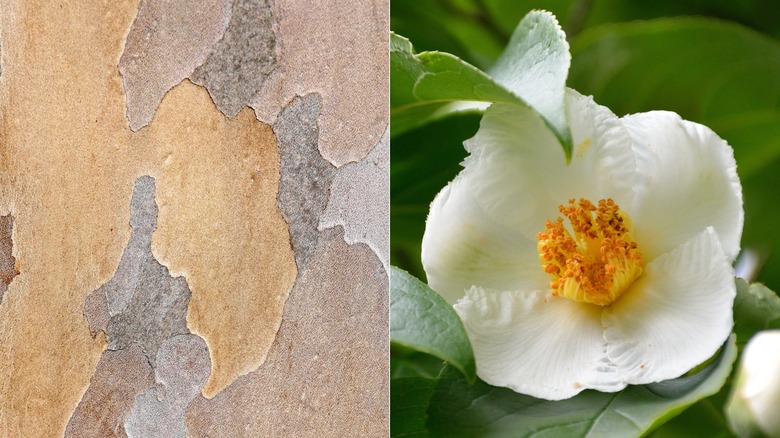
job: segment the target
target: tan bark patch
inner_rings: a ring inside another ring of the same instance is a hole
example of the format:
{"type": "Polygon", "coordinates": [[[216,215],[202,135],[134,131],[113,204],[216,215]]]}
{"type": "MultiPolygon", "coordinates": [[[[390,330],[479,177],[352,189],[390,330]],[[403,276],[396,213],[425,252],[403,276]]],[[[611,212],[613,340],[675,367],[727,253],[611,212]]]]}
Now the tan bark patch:
{"type": "Polygon", "coordinates": [[[236,436],[354,437],[379,437],[388,435],[389,402],[388,397],[388,280],[381,263],[373,252],[364,244],[347,245],[343,239],[343,230],[339,226],[322,232],[315,252],[290,295],[278,336],[268,355],[266,362],[255,372],[241,378],[211,400],[196,398],[190,405],[187,415],[187,429],[189,436],[231,437],[236,436]]]}
{"type": "Polygon", "coordinates": [[[212,374],[203,392],[209,398],[241,375],[254,370],[262,363],[278,328],[284,304],[295,279],[296,271],[289,239],[289,232],[276,203],[279,173],[279,151],[271,129],[256,120],[250,109],[245,109],[233,120],[229,120],[213,106],[205,89],[186,81],[170,91],[159,108],[152,124],[138,133],[140,137],[148,136],[160,146],[161,165],[159,170],[157,199],[160,209],[157,230],[153,237],[152,246],[154,253],[173,275],[184,275],[192,291],[187,319],[190,330],[206,339],[212,358],[212,374]]]}

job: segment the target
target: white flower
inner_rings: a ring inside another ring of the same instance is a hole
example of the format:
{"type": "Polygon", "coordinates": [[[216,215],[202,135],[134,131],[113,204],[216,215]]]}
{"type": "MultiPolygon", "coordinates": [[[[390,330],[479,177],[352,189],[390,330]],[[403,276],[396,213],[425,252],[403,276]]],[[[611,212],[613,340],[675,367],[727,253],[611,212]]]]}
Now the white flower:
{"type": "Polygon", "coordinates": [[[575,147],[569,165],[554,135],[534,112],[521,106],[494,104],[486,111],[476,136],[464,143],[470,154],[463,164],[464,170],[438,194],[431,207],[423,240],[422,257],[430,286],[453,304],[464,323],[474,349],[479,376],[488,383],[549,400],[566,399],[588,388],[611,392],[632,384],[643,384],[678,377],[712,356],[731,333],[735,290],[732,263],[738,252],[743,221],[742,196],[732,149],[712,131],[669,112],[649,112],[619,118],[592,100],[568,89],[565,102],[575,147]]]}
{"type": "Polygon", "coordinates": [[[780,415],[778,415],[780,403],[780,330],[761,331],[751,339],[743,351],[740,368],[727,410],[730,424],[733,430],[743,437],[752,436],[759,436],[780,437],[780,415]]]}

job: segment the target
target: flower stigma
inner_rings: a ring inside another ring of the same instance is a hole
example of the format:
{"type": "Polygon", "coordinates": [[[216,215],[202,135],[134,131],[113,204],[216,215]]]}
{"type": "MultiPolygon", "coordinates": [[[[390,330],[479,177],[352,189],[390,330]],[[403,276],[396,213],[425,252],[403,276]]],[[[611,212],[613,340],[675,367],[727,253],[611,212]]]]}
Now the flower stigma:
{"type": "Polygon", "coordinates": [[[589,200],[582,197],[579,201],[570,198],[567,206],[559,205],[559,212],[568,219],[571,225],[571,233],[564,225],[564,219],[559,216],[555,222],[547,220],[545,226],[546,232],[537,233],[538,243],[537,247],[543,270],[553,278],[550,284],[554,296],[560,296],[576,301],[606,306],[617,300],[642,273],[644,264],[643,256],[631,234],[632,224],[628,215],[611,199],[600,199],[597,207],[589,200]]]}

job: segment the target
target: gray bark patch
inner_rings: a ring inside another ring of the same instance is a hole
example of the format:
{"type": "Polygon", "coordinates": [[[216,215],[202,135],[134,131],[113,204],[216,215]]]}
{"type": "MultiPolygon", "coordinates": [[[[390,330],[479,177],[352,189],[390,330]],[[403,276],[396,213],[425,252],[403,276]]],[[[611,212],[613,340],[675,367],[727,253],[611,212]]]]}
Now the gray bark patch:
{"type": "Polygon", "coordinates": [[[365,243],[375,252],[383,264],[385,271],[389,271],[390,177],[390,160],[389,127],[385,132],[380,142],[363,160],[345,165],[339,168],[332,185],[330,200],[319,224],[320,230],[340,225],[344,227],[346,243],[365,243]]]}
{"type": "Polygon", "coordinates": [[[69,422],[66,436],[184,437],[185,410],[191,400],[199,394],[211,372],[210,356],[205,340],[190,333],[186,323],[186,313],[191,294],[184,277],[171,277],[168,269],[156,260],[151,250],[152,235],[157,226],[158,209],[155,199],[155,180],[147,175],[136,179],[130,207],[131,236],[114,276],[87,297],[83,311],[93,337],[101,330],[106,333],[107,347],[84,397],[69,422]]]}
{"type": "Polygon", "coordinates": [[[154,385],[152,369],[140,349],[136,345],[124,350],[104,352],[90,381],[90,385],[70,419],[64,434],[66,438],[95,437],[127,437],[122,422],[130,412],[136,397],[144,393],[154,385]]]}
{"type": "Polygon", "coordinates": [[[129,437],[185,437],[185,413],[190,401],[199,395],[209,376],[211,369],[208,349],[204,341],[196,335],[184,335],[167,339],[160,347],[157,358],[158,367],[155,374],[158,386],[137,397],[132,410],[125,421],[124,427],[129,437]]]}
{"type": "Polygon", "coordinates": [[[155,188],[154,178],[143,176],[136,180],[130,208],[132,233],[121,259],[115,275],[87,298],[84,311],[93,335],[99,330],[105,330],[108,350],[122,350],[134,344],[139,346],[151,365],[155,368],[157,352],[161,343],[166,339],[179,334],[190,334],[186,322],[186,313],[191,293],[184,277],[172,277],[167,268],[156,260],[151,250],[152,233],[156,230],[158,209],[154,198],[155,188]]]}
{"type": "Polygon", "coordinates": [[[320,97],[316,94],[310,94],[304,97],[295,98],[280,114],[273,126],[279,143],[281,164],[279,192],[277,196],[278,203],[290,230],[292,245],[299,273],[303,271],[307,262],[313,254],[317,244],[319,217],[325,209],[330,195],[330,187],[336,171],[335,167],[321,156],[318,147],[319,132],[317,121],[320,111],[320,97]]]}
{"type": "Polygon", "coordinates": [[[11,282],[19,273],[16,267],[16,258],[12,255],[13,245],[12,235],[13,227],[13,216],[9,214],[5,216],[0,216],[0,302],[1,304],[6,291],[11,282]]]}
{"type": "Polygon", "coordinates": [[[273,18],[269,0],[237,0],[233,5],[229,24],[223,36],[205,62],[192,73],[190,80],[207,88],[212,99],[219,110],[230,118],[235,117],[243,107],[249,105],[277,64],[276,47],[276,38],[273,28],[273,18]]]}

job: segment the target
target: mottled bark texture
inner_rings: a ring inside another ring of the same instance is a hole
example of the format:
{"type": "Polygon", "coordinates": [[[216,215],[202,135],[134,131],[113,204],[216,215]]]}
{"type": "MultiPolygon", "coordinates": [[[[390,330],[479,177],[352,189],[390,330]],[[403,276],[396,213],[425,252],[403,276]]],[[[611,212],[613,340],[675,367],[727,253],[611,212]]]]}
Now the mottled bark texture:
{"type": "Polygon", "coordinates": [[[246,436],[349,437],[380,437],[388,435],[389,402],[388,397],[388,280],[381,263],[371,249],[362,244],[349,245],[343,240],[343,229],[336,227],[322,232],[306,271],[301,274],[288,300],[279,333],[265,363],[256,371],[240,378],[232,385],[211,400],[199,397],[191,403],[187,416],[187,431],[193,436],[213,437],[246,436]]]}
{"type": "Polygon", "coordinates": [[[170,276],[168,269],[156,260],[151,249],[152,235],[157,227],[159,210],[155,198],[155,180],[143,175],[136,180],[130,206],[131,237],[124,251],[115,275],[87,298],[84,313],[94,337],[99,329],[106,334],[105,368],[98,367],[86,394],[72,416],[66,433],[71,436],[98,436],[102,433],[144,437],[184,435],[184,412],[190,400],[199,393],[209,376],[211,365],[206,344],[199,336],[189,334],[185,317],[191,293],[184,278],[170,276]],[[134,361],[138,349],[144,357],[144,367],[154,372],[157,387],[152,387],[146,374],[138,371],[134,361]],[[115,364],[129,360],[127,371],[115,364]],[[99,414],[90,416],[90,411],[99,414]]]}
{"type": "Polygon", "coordinates": [[[389,81],[389,6],[387,0],[322,0],[315,2],[296,0],[274,0],[271,9],[275,22],[278,55],[276,67],[265,80],[252,105],[259,119],[271,124],[290,101],[296,97],[316,93],[322,97],[321,113],[319,120],[320,136],[319,149],[325,159],[337,166],[362,159],[378,142],[388,123],[389,81]]]}
{"type": "Polygon", "coordinates": [[[0,221],[0,287],[7,288],[0,304],[0,436],[386,436],[388,432],[387,281],[384,242],[387,206],[381,194],[356,195],[386,185],[386,143],[379,142],[388,125],[388,4],[386,0],[202,0],[121,0],[109,2],[52,2],[44,0],[8,0],[0,3],[2,66],[0,98],[0,213],[13,213],[13,223],[0,221]],[[378,204],[364,205],[374,195],[378,204]]]}
{"type": "Polygon", "coordinates": [[[326,210],[322,215],[319,225],[320,230],[339,225],[344,226],[346,243],[365,243],[375,252],[380,259],[386,271],[389,270],[390,220],[389,210],[390,182],[389,178],[390,166],[390,152],[389,129],[387,129],[379,142],[363,160],[342,166],[336,174],[331,187],[331,196],[326,210]]]}
{"type": "Polygon", "coordinates": [[[276,36],[274,30],[272,11],[268,0],[235,0],[227,29],[206,61],[193,72],[191,79],[207,88],[217,108],[229,117],[235,117],[242,108],[250,103],[262,86],[268,76],[276,66],[276,36]]]}
{"type": "Polygon", "coordinates": [[[136,398],[154,385],[153,371],[145,356],[139,347],[133,345],[125,349],[114,351],[106,351],[101,358],[90,381],[90,385],[70,419],[65,432],[65,437],[70,438],[95,437],[126,437],[124,418],[130,413],[136,398]]]}
{"type": "MultiPolygon", "coordinates": [[[[190,334],[186,324],[186,313],[191,294],[184,277],[171,277],[167,268],[156,260],[151,250],[152,234],[157,227],[158,208],[154,199],[155,187],[154,179],[145,175],[136,180],[130,208],[132,233],[121,259],[115,275],[93,293],[105,295],[110,316],[104,329],[107,339],[107,349],[112,350],[124,349],[134,344],[140,346],[149,363],[155,368],[157,352],[161,343],[166,339],[179,334],[190,334]]],[[[96,325],[89,320],[90,327],[96,325]]]]}
{"type": "Polygon", "coordinates": [[[139,4],[132,1],[60,3],[37,0],[0,2],[4,67],[0,90],[0,116],[3,132],[0,153],[0,212],[14,212],[13,252],[20,275],[15,277],[0,307],[0,436],[61,436],[89,386],[107,344],[105,335],[92,336],[84,312],[106,315],[109,305],[92,301],[85,309],[86,297],[114,276],[133,232],[129,209],[135,180],[143,174],[154,177],[159,214],[151,245],[152,255],[175,277],[184,277],[192,294],[186,314],[187,329],[205,340],[213,366],[202,392],[210,397],[262,363],[280,325],[285,301],[297,274],[288,228],[278,208],[279,156],[277,141],[270,127],[258,121],[251,109],[244,109],[232,120],[217,110],[205,89],[185,80],[166,93],[151,123],[135,133],[128,128],[124,90],[117,66],[139,4]]]}
{"type": "Polygon", "coordinates": [[[119,66],[125,92],[127,109],[126,113],[130,128],[135,131],[149,124],[166,92],[192,73],[197,67],[203,64],[224,33],[229,19],[232,3],[228,0],[140,0],[138,11],[127,37],[119,66]]]}
{"type": "Polygon", "coordinates": [[[325,210],[330,193],[330,187],[337,169],[321,156],[318,149],[319,131],[317,124],[321,101],[318,95],[311,94],[301,98],[295,98],[282,112],[272,127],[279,141],[281,164],[280,189],[277,197],[281,211],[290,227],[291,241],[300,274],[315,250],[318,236],[317,225],[320,214],[325,210]]]}

